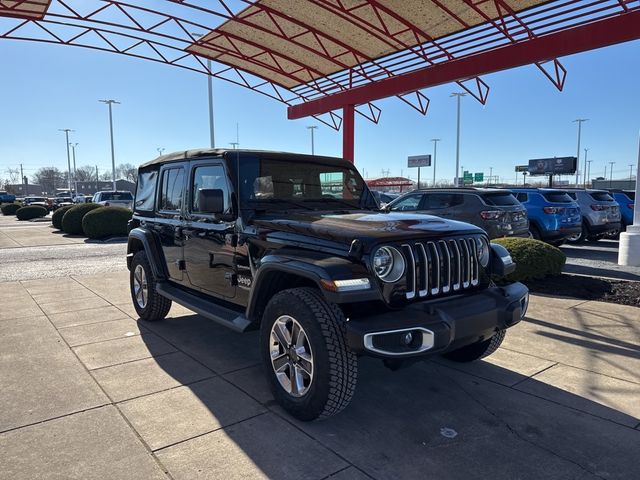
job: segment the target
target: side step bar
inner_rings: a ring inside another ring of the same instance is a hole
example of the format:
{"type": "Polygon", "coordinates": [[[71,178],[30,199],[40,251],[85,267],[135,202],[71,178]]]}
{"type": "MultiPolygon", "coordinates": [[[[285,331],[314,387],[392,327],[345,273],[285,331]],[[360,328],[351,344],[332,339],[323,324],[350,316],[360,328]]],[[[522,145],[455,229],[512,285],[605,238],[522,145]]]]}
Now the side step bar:
{"type": "Polygon", "coordinates": [[[244,315],[232,310],[201,298],[174,286],[166,282],[157,282],[156,289],[159,294],[199,314],[208,319],[212,320],[233,330],[241,333],[247,331],[252,324],[244,315]]]}

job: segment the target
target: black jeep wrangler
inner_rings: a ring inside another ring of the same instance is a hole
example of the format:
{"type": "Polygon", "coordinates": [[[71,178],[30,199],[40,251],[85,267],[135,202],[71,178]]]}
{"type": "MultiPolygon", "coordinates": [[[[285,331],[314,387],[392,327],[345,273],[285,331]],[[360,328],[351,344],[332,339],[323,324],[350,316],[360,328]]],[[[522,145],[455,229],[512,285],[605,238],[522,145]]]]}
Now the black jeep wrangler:
{"type": "Polygon", "coordinates": [[[433,216],[379,211],[375,199],[354,166],[343,159],[259,151],[210,149],[194,150],[162,156],[140,167],[129,237],[127,259],[133,303],[142,321],[163,320],[174,300],[201,315],[240,332],[259,328],[262,359],[274,396],[285,409],[298,419],[309,420],[336,414],[347,406],[355,390],[358,354],[380,357],[392,368],[404,359],[414,360],[438,353],[456,361],[473,361],[493,353],[502,342],[506,329],[522,320],[528,304],[528,290],[520,282],[498,287],[491,281],[491,275],[504,276],[516,268],[504,247],[490,244],[484,231],[474,226],[433,216]]]}

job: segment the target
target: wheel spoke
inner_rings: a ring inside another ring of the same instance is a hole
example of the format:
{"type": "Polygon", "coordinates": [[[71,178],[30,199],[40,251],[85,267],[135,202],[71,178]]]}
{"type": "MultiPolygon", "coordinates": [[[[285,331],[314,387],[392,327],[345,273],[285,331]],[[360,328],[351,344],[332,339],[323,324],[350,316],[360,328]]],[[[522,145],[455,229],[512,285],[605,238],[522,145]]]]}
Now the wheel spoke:
{"type": "Polygon", "coordinates": [[[290,365],[290,374],[291,386],[292,394],[299,395],[304,388],[304,382],[302,376],[298,367],[292,363],[290,365]]]}
{"type": "Polygon", "coordinates": [[[274,332],[278,340],[283,347],[287,347],[291,343],[291,339],[289,331],[287,330],[285,322],[278,321],[274,326],[274,332]]]}
{"type": "Polygon", "coordinates": [[[313,367],[313,363],[312,358],[308,353],[303,353],[305,354],[299,354],[300,361],[299,362],[299,367],[302,368],[305,373],[310,377],[312,376],[313,367]]]}
{"type": "Polygon", "coordinates": [[[274,357],[273,354],[271,359],[274,369],[277,373],[283,372],[286,367],[287,367],[288,363],[288,359],[287,355],[283,353],[280,353],[274,357]]]}

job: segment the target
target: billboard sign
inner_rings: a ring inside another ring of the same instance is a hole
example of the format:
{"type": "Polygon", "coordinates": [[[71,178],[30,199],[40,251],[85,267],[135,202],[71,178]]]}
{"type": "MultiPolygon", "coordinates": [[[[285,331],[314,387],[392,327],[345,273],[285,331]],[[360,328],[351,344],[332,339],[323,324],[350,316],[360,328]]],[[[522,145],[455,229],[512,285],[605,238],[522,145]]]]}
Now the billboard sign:
{"type": "Polygon", "coordinates": [[[528,161],[528,170],[531,175],[574,174],[576,172],[577,158],[575,157],[556,157],[552,158],[534,159],[528,161]]]}
{"type": "Polygon", "coordinates": [[[431,156],[430,154],[424,155],[408,156],[408,168],[422,167],[426,167],[431,166],[431,156]]]}

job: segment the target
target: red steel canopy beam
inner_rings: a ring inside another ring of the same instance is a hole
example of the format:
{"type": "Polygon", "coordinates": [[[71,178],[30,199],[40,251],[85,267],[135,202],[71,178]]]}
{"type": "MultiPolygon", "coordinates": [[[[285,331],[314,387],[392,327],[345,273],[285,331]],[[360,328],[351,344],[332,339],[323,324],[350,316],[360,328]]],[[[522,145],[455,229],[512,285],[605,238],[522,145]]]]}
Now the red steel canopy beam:
{"type": "Polygon", "coordinates": [[[600,20],[558,32],[526,40],[488,51],[440,63],[404,74],[391,77],[348,90],[296,105],[288,106],[288,119],[297,119],[329,112],[350,105],[357,105],[426,88],[525,65],[541,62],[568,55],[634,40],[640,39],[640,11],[632,11],[621,15],[600,20]]]}

